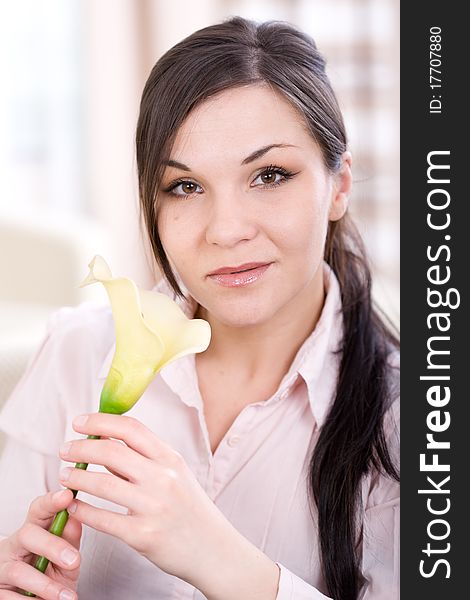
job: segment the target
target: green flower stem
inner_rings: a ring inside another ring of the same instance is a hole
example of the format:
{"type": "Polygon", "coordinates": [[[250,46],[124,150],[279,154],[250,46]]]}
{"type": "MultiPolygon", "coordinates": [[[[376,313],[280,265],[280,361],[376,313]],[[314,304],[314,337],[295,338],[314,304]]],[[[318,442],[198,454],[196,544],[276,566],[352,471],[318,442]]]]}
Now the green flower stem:
{"type": "MultiPolygon", "coordinates": [[[[61,537],[64,529],[69,517],[69,515],[66,509],[64,509],[56,514],[54,519],[49,529],[49,532],[60,537],[61,537]]],[[[46,571],[49,561],[45,556],[38,556],[34,565],[35,568],[43,573],[46,571]]],[[[75,468],[86,470],[88,466],[88,463],[76,463],[75,468]]],[[[32,592],[23,592],[24,595],[30,597],[37,597],[32,592]]],[[[89,435],[86,439],[100,439],[100,436],[89,435]]],[[[77,490],[71,490],[75,499],[77,494],[77,490]]]]}

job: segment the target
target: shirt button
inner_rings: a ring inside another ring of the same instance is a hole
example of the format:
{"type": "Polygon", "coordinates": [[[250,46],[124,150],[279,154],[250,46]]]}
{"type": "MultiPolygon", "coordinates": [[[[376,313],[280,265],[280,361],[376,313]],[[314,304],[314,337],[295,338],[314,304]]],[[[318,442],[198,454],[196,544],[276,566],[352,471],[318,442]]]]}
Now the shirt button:
{"type": "Polygon", "coordinates": [[[229,438],[228,437],[227,444],[231,447],[235,447],[239,443],[241,438],[237,435],[234,435],[229,438]]]}

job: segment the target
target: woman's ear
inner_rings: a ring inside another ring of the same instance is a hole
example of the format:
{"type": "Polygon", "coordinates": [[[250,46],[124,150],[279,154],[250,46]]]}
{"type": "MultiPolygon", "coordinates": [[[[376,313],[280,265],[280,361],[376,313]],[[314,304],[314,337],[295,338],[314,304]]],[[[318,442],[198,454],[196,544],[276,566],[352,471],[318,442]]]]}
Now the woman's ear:
{"type": "Polygon", "coordinates": [[[352,187],[352,174],[351,170],[352,162],[352,156],[349,151],[345,151],[341,158],[341,167],[334,176],[333,188],[329,213],[329,221],[337,221],[344,215],[347,209],[349,197],[352,187]]]}

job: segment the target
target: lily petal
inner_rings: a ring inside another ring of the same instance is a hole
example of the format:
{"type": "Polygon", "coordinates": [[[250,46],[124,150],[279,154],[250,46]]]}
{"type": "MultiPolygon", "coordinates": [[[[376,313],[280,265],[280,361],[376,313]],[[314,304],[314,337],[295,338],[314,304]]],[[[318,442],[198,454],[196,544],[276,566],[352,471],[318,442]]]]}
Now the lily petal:
{"type": "Polygon", "coordinates": [[[210,324],[202,319],[188,319],[179,306],[165,294],[143,290],[139,290],[144,320],[153,331],[158,331],[165,344],[165,351],[159,369],[176,359],[188,354],[202,352],[207,349],[211,336],[210,324]]]}

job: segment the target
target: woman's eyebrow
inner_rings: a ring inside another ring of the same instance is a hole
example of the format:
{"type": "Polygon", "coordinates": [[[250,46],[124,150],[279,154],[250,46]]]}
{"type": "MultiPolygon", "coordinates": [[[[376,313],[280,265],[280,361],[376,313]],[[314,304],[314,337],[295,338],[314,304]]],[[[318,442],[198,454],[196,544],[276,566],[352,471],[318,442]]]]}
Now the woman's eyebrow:
{"type": "MultiPolygon", "coordinates": [[[[274,148],[297,147],[291,144],[284,144],[271,144],[263,147],[254,151],[241,162],[241,166],[248,164],[261,157],[272,149],[274,148]]],[[[176,168],[187,172],[191,171],[191,168],[184,164],[178,161],[171,159],[164,159],[162,162],[164,165],[176,168]]]]}
{"type": "Polygon", "coordinates": [[[165,159],[161,161],[163,165],[172,167],[189,172],[191,169],[187,166],[184,164],[174,160],[170,159],[165,159]]]}
{"type": "Polygon", "coordinates": [[[291,144],[285,144],[279,143],[281,144],[272,144],[268,145],[256,150],[247,157],[242,161],[241,165],[245,165],[261,157],[269,151],[274,148],[297,147],[291,144]]]}

